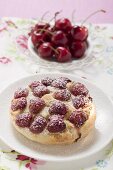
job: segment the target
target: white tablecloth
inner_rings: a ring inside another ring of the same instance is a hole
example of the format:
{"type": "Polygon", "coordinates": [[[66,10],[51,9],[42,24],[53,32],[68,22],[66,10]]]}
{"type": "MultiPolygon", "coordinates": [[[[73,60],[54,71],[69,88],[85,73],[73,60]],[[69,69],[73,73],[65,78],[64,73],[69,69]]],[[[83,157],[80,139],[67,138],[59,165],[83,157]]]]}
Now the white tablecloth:
{"type": "MultiPolygon", "coordinates": [[[[39,72],[44,72],[45,70],[38,65],[32,61],[32,58],[27,48],[27,41],[28,37],[27,35],[28,31],[32,25],[37,21],[33,20],[28,20],[12,18],[4,18],[0,20],[0,88],[1,90],[14,81],[18,79],[31,74],[35,74],[39,72]]],[[[113,101],[113,25],[108,24],[100,25],[95,25],[89,24],[91,39],[94,45],[92,51],[93,60],[89,63],[82,66],[79,70],[75,68],[72,72],[71,70],[65,71],[71,74],[76,74],[91,81],[101,88],[113,101]]],[[[31,158],[25,156],[12,150],[0,140],[0,170],[26,170],[24,169],[35,170],[37,169],[42,170],[48,170],[52,169],[57,170],[63,169],[68,170],[66,169],[77,170],[99,170],[103,169],[108,170],[113,170],[113,141],[105,148],[97,154],[93,156],[88,160],[87,159],[77,163],[76,161],[68,163],[61,163],[47,162],[39,160],[35,160],[31,158]]],[[[55,71],[54,69],[50,71],[55,71]]],[[[48,72],[51,70],[46,70],[48,72]]]]}

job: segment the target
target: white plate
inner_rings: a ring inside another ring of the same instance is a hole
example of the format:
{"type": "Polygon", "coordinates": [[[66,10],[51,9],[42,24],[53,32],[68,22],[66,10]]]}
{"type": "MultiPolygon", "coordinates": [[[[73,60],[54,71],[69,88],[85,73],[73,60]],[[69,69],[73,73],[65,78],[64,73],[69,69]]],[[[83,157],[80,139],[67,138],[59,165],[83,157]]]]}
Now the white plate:
{"type": "Polygon", "coordinates": [[[91,39],[89,37],[88,40],[89,46],[85,53],[84,57],[80,58],[82,59],[74,60],[70,61],[72,62],[63,63],[59,63],[55,61],[53,61],[45,60],[40,57],[39,57],[34,48],[34,46],[31,40],[31,37],[29,37],[28,42],[28,48],[30,52],[30,56],[33,61],[34,61],[36,65],[42,67],[50,69],[51,68],[55,68],[57,70],[65,70],[69,69],[67,70],[79,69],[84,66],[87,65],[91,64],[94,60],[92,53],[93,47],[93,41],[89,40],[91,39]]]}
{"type": "Polygon", "coordinates": [[[79,78],[75,76],[73,76],[66,74],[39,74],[35,76],[30,76],[17,81],[2,91],[0,95],[0,113],[1,111],[0,120],[0,137],[7,145],[21,153],[34,158],[39,159],[54,161],[63,161],[79,159],[84,158],[93,154],[97,152],[108,144],[111,140],[113,136],[113,107],[111,102],[105,94],[97,87],[93,84],[84,79],[79,78]],[[76,143],[69,145],[53,146],[52,144],[51,146],[39,144],[31,141],[26,138],[20,134],[12,127],[9,114],[10,102],[13,96],[15,90],[19,87],[25,86],[29,83],[34,80],[40,79],[47,76],[53,77],[66,76],[71,79],[77,81],[84,83],[88,88],[94,100],[96,107],[97,113],[97,117],[95,126],[95,130],[85,139],[78,143],[76,143]]]}

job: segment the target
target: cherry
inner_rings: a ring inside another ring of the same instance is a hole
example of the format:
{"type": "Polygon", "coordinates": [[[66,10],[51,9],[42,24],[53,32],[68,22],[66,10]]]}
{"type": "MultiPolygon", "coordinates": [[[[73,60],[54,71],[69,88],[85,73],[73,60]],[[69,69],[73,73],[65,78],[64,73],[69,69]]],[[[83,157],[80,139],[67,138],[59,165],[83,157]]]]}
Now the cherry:
{"type": "Polygon", "coordinates": [[[65,77],[59,77],[59,79],[63,81],[67,84],[68,83],[72,81],[68,78],[66,77],[65,77]]]}
{"type": "Polygon", "coordinates": [[[55,99],[63,101],[68,101],[70,99],[71,95],[71,94],[68,90],[64,89],[62,90],[56,91],[53,96],[54,96],[55,99]]]}
{"type": "Polygon", "coordinates": [[[32,119],[32,115],[28,113],[22,113],[24,114],[19,114],[16,118],[16,124],[20,127],[24,127],[22,128],[26,127],[29,127],[31,123],[32,119]]]}
{"type": "Polygon", "coordinates": [[[71,60],[71,53],[69,52],[70,51],[63,47],[59,47],[56,49],[58,52],[58,54],[56,56],[58,62],[66,62],[71,60]]]}
{"type": "Polygon", "coordinates": [[[73,41],[73,36],[72,38],[71,32],[70,32],[66,34],[66,36],[68,40],[67,47],[70,48],[73,41]]]}
{"type": "Polygon", "coordinates": [[[39,86],[37,86],[37,87],[33,89],[33,92],[34,96],[39,97],[41,97],[46,94],[50,93],[49,89],[47,89],[47,87],[43,85],[39,86]]]}
{"type": "Polygon", "coordinates": [[[84,42],[78,41],[74,41],[71,46],[71,49],[72,57],[76,59],[81,58],[84,54],[86,50],[87,46],[86,42],[82,41],[84,42]]]}
{"type": "Polygon", "coordinates": [[[27,105],[27,101],[25,97],[20,97],[22,98],[18,98],[12,101],[11,108],[13,111],[21,110],[25,109],[26,105],[27,105]]]}
{"type": "Polygon", "coordinates": [[[45,79],[44,77],[41,81],[42,84],[46,86],[50,86],[54,79],[47,77],[45,79]]]}
{"type": "Polygon", "coordinates": [[[44,100],[38,97],[37,98],[31,99],[29,105],[29,109],[30,113],[35,114],[39,113],[43,108],[44,108],[45,104],[44,100]]]}
{"type": "Polygon", "coordinates": [[[53,102],[49,109],[49,113],[51,114],[55,114],[64,115],[67,113],[67,108],[65,104],[59,101],[54,101],[56,102],[53,102]]]}
{"type": "Polygon", "coordinates": [[[51,32],[53,32],[53,28],[51,27],[47,28],[44,32],[44,36],[43,40],[47,42],[51,42],[51,38],[53,33],[51,32]]]}
{"type": "Polygon", "coordinates": [[[42,43],[44,38],[44,34],[39,32],[39,33],[35,31],[34,31],[31,36],[32,43],[33,43],[35,47],[40,43],[42,43]]]}
{"type": "Polygon", "coordinates": [[[38,81],[33,81],[29,86],[32,90],[36,87],[40,85],[42,85],[42,83],[38,81]]]}
{"type": "Polygon", "coordinates": [[[89,91],[87,91],[89,90],[85,87],[86,86],[81,83],[77,82],[78,83],[72,84],[72,86],[70,88],[71,93],[75,96],[80,95],[86,96],[87,95],[89,91]]]}
{"type": "Polygon", "coordinates": [[[77,128],[80,128],[85,122],[88,118],[88,117],[85,112],[81,111],[76,111],[72,112],[69,118],[69,121],[74,124],[77,128]]]}
{"type": "Polygon", "coordinates": [[[39,56],[46,59],[50,59],[48,58],[52,57],[53,53],[53,51],[51,47],[52,46],[51,43],[47,42],[42,43],[39,47],[38,50],[37,50],[39,55],[41,55],[39,56]]]}
{"type": "Polygon", "coordinates": [[[50,120],[47,125],[47,128],[50,133],[56,133],[64,131],[66,129],[66,125],[63,120],[62,117],[61,117],[58,115],[54,115],[50,117],[50,120]]]}
{"type": "Polygon", "coordinates": [[[67,44],[68,40],[65,34],[65,33],[62,32],[64,31],[56,31],[55,33],[54,31],[52,38],[52,42],[56,45],[63,45],[67,44]]]}
{"type": "Polygon", "coordinates": [[[65,89],[66,88],[66,84],[72,80],[67,79],[69,78],[64,77],[60,77],[56,79],[52,82],[51,86],[56,88],[65,89]]]}
{"type": "Polygon", "coordinates": [[[69,19],[65,18],[60,19],[56,20],[55,25],[55,29],[58,30],[66,31],[67,32],[71,30],[72,26],[72,25],[69,19]]]}
{"type": "Polygon", "coordinates": [[[80,95],[81,96],[77,96],[72,100],[73,102],[73,104],[76,109],[78,109],[82,107],[84,107],[85,103],[85,99],[84,96],[80,95]]]}
{"type": "Polygon", "coordinates": [[[45,128],[47,124],[47,122],[45,118],[41,116],[37,116],[33,122],[32,123],[29,129],[30,129],[31,132],[35,134],[41,133],[45,128]]]}
{"type": "Polygon", "coordinates": [[[73,28],[72,26],[71,32],[73,39],[76,40],[83,41],[87,39],[88,35],[88,29],[84,26],[74,26],[73,28]]]}
{"type": "Polygon", "coordinates": [[[36,23],[34,30],[35,28],[35,30],[40,32],[41,29],[46,29],[50,27],[50,25],[51,24],[42,22],[37,24],[36,23]]]}
{"type": "Polygon", "coordinates": [[[27,88],[21,89],[23,88],[19,88],[19,89],[15,91],[14,96],[15,99],[22,97],[27,97],[29,92],[27,88]]]}

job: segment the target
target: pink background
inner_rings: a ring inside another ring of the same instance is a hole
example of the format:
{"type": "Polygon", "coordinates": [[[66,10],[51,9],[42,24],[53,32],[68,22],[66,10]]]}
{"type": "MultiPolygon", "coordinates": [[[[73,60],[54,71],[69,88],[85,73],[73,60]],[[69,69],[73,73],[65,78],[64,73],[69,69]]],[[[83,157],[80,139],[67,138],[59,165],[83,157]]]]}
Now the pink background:
{"type": "Polygon", "coordinates": [[[48,18],[49,18],[53,16],[56,11],[63,10],[63,11],[60,16],[63,16],[71,18],[72,12],[75,8],[76,11],[75,16],[75,21],[79,21],[86,18],[88,15],[95,11],[99,9],[103,9],[107,11],[107,13],[105,14],[101,13],[97,14],[94,16],[89,20],[90,22],[101,23],[113,23],[113,0],[0,0],[0,17],[7,16],[17,17],[28,18],[38,18],[42,16],[45,11],[50,11],[50,13],[45,17],[48,18]]]}

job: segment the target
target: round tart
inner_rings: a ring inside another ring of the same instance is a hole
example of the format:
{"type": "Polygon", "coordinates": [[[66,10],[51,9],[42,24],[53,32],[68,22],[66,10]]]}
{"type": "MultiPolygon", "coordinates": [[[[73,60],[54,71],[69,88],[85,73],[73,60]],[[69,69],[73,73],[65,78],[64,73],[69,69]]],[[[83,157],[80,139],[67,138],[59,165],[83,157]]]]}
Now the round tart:
{"type": "Polygon", "coordinates": [[[79,141],[81,139],[87,136],[92,129],[94,128],[96,116],[95,109],[92,98],[89,93],[88,89],[83,84],[79,82],[75,82],[65,77],[60,77],[55,79],[49,78],[51,77],[46,77],[46,78],[32,82],[25,88],[20,88],[15,91],[14,96],[11,102],[11,106],[10,113],[12,122],[17,131],[29,139],[43,144],[68,144],[79,141]]]}

